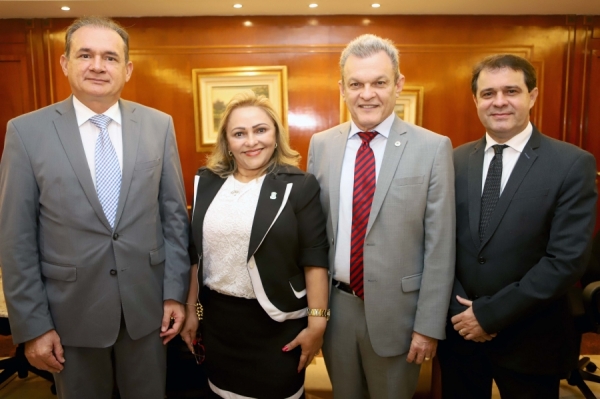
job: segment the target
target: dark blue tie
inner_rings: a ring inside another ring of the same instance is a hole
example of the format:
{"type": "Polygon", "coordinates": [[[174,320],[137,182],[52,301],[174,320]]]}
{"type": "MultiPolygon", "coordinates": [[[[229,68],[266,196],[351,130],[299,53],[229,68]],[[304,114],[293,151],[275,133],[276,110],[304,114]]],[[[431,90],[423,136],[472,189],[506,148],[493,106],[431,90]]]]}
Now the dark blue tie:
{"type": "Polygon", "coordinates": [[[503,150],[509,146],[505,145],[495,145],[491,147],[494,149],[495,154],[490,163],[481,200],[481,211],[479,227],[479,235],[480,241],[483,241],[484,235],[492,214],[500,197],[500,193],[502,172],[502,168],[503,150]]]}

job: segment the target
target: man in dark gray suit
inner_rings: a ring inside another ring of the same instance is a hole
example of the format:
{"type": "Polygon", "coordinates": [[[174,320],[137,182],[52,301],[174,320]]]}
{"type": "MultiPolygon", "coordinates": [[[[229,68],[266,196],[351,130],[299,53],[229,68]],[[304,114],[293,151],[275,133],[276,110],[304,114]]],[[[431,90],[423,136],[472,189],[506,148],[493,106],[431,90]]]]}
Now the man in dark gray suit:
{"type": "Polygon", "coordinates": [[[593,156],[577,147],[545,136],[530,123],[529,115],[538,95],[535,69],[526,59],[508,54],[490,56],[475,67],[472,79],[472,90],[479,117],[486,130],[484,138],[455,149],[457,243],[456,250],[456,278],[447,329],[447,340],[439,344],[444,398],[477,399],[490,398],[494,379],[503,398],[558,398],[560,377],[575,366],[577,351],[573,320],[570,314],[566,293],[568,288],[575,284],[586,268],[595,217],[596,197],[596,164],[593,156]]]}
{"type": "Polygon", "coordinates": [[[445,337],[445,321],[454,272],[454,206],[452,148],[449,138],[403,121],[393,112],[404,83],[399,67],[398,51],[390,40],[367,34],[352,40],[340,57],[341,78],[339,87],[353,120],[312,136],[308,159],[308,171],[316,176],[321,186],[321,201],[327,220],[326,228],[330,244],[330,265],[333,277],[330,305],[331,317],[325,335],[323,351],[335,399],[390,398],[412,398],[416,388],[421,364],[435,356],[438,340],[445,337]],[[363,184],[366,176],[370,176],[368,185],[363,184]]]}
{"type": "Polygon", "coordinates": [[[13,338],[16,343],[25,343],[26,356],[34,367],[54,372],[59,398],[111,398],[114,373],[122,398],[164,398],[166,370],[166,343],[178,333],[184,318],[183,306],[189,283],[188,224],[184,189],[172,118],[158,111],[119,98],[134,68],[128,57],[128,33],[111,19],[90,17],[77,20],[66,30],[66,50],[60,61],[63,71],[69,80],[73,95],[66,100],[12,120],[8,124],[4,152],[0,166],[0,261],[13,338]]]}

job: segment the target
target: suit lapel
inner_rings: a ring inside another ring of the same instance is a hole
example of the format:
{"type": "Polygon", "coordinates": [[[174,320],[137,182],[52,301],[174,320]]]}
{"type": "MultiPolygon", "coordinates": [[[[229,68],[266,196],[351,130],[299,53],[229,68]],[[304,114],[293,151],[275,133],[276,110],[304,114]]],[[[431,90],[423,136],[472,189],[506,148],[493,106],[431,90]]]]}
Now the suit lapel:
{"type": "Polygon", "coordinates": [[[483,162],[486,142],[485,136],[476,143],[469,157],[468,170],[468,198],[469,220],[470,228],[473,241],[476,248],[480,248],[479,231],[479,225],[481,209],[482,181],[483,167],[483,162]]]}
{"type": "Polygon", "coordinates": [[[203,222],[208,208],[224,183],[226,179],[221,178],[209,171],[205,171],[200,174],[200,176],[197,187],[196,201],[193,210],[192,229],[194,241],[197,247],[197,252],[200,256],[202,253],[202,242],[203,222]]]}
{"type": "Polygon", "coordinates": [[[102,223],[110,230],[112,230],[99,201],[94,185],[81,138],[73,105],[71,96],[66,100],[57,104],[56,109],[61,116],[53,121],[59,138],[75,174],[89,202],[102,223]]]}
{"type": "Polygon", "coordinates": [[[483,240],[480,247],[482,247],[487,243],[497,228],[513,197],[528,172],[538,157],[534,150],[538,148],[540,143],[540,133],[534,128],[530,139],[524,148],[510,176],[495,208],[493,212],[483,240]]]}
{"type": "Polygon", "coordinates": [[[340,189],[340,180],[343,161],[350,129],[350,124],[349,122],[339,126],[339,133],[332,138],[329,148],[328,156],[330,156],[329,169],[329,185],[330,189],[329,194],[330,207],[331,211],[330,213],[332,224],[332,230],[334,234],[334,240],[336,239],[339,213],[340,189]]]}
{"type": "Polygon", "coordinates": [[[277,175],[269,172],[266,176],[261,189],[253,222],[248,251],[247,260],[249,261],[259,247],[274,221],[278,213],[284,199],[286,190],[287,182],[276,179],[277,175]]]}
{"type": "Polygon", "coordinates": [[[408,143],[409,139],[407,132],[406,125],[396,116],[387,140],[383,158],[378,177],[374,196],[366,233],[367,236],[371,228],[378,215],[398,167],[402,155],[408,143]],[[400,145],[395,145],[398,141],[400,145]]]}
{"type": "Polygon", "coordinates": [[[140,128],[139,115],[135,113],[136,109],[132,104],[119,99],[122,122],[123,161],[122,179],[120,192],[118,206],[115,218],[115,226],[117,226],[123,211],[125,203],[130,187],[137,155],[138,146],[140,138],[140,128]]]}

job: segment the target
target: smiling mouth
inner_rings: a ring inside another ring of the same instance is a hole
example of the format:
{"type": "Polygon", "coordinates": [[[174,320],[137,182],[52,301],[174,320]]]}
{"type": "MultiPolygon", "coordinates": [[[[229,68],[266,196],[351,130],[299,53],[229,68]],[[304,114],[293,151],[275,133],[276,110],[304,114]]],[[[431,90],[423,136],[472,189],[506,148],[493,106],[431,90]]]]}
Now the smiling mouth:
{"type": "Polygon", "coordinates": [[[108,83],[108,81],[100,79],[91,78],[87,78],[85,79],[94,83],[108,83]]]}
{"type": "Polygon", "coordinates": [[[374,109],[378,107],[378,105],[370,104],[366,104],[362,105],[359,105],[359,108],[364,109],[374,109]]]}
{"type": "Polygon", "coordinates": [[[259,154],[264,148],[260,148],[258,149],[249,150],[242,153],[245,155],[250,156],[255,156],[259,154]]]}

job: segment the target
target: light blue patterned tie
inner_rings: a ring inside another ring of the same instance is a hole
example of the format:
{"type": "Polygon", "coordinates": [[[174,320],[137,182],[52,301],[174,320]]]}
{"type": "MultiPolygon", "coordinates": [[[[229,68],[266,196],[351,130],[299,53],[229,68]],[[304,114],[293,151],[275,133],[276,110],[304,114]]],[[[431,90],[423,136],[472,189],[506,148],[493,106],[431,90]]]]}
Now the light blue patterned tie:
{"type": "Polygon", "coordinates": [[[89,118],[90,122],[97,126],[100,130],[95,147],[95,163],[96,185],[97,194],[105,215],[113,229],[119,197],[121,182],[121,171],[116,152],[111,142],[107,128],[112,119],[105,115],[100,114],[89,118]]]}

